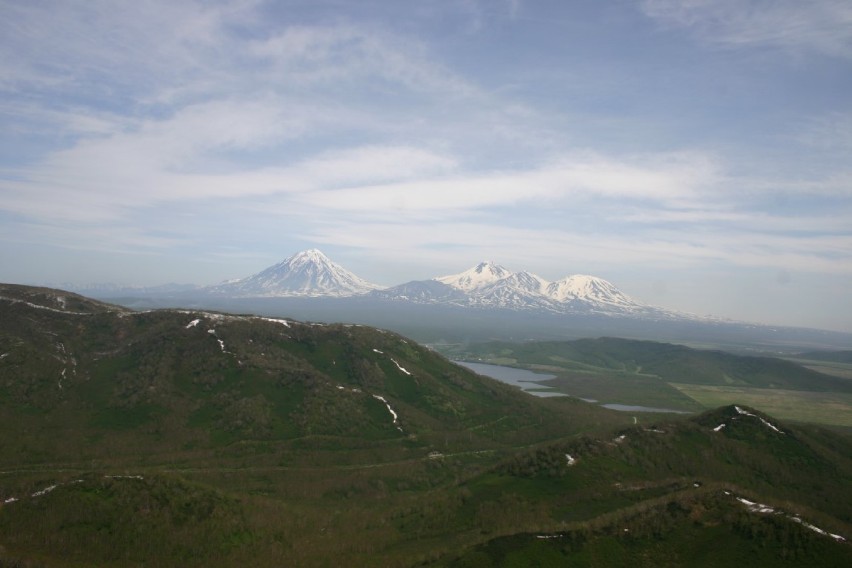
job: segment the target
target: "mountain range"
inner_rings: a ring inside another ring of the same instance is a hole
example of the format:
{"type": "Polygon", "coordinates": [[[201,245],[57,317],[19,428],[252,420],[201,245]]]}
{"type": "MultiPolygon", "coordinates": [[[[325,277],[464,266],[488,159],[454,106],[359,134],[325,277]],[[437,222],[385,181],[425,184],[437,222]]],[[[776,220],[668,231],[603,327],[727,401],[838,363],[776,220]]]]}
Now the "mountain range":
{"type": "Polygon", "coordinates": [[[611,336],[718,345],[737,350],[798,351],[848,348],[852,334],[811,329],[770,326],[674,311],[647,304],[630,297],[605,279],[588,275],[572,275],[552,282],[526,271],[515,272],[488,260],[460,273],[383,287],[355,275],[316,249],[300,252],[253,275],[208,286],[171,284],[149,287],[127,287],[105,284],[95,286],[49,285],[139,310],[170,307],[220,310],[235,313],[260,313],[273,317],[287,316],[312,321],[332,322],[345,321],[389,329],[428,343],[479,340],[577,339],[583,337],[611,336]]]}
{"type": "Polygon", "coordinates": [[[427,304],[441,304],[464,307],[528,310],[561,314],[593,314],[663,318],[680,318],[686,315],[647,305],[633,299],[602,278],[586,275],[574,275],[552,282],[526,271],[514,272],[491,261],[486,261],[460,273],[401,284],[387,288],[366,281],[331,260],[318,250],[312,249],[295,254],[279,263],[251,276],[200,289],[202,293],[231,298],[342,297],[364,296],[377,299],[427,304]]]}

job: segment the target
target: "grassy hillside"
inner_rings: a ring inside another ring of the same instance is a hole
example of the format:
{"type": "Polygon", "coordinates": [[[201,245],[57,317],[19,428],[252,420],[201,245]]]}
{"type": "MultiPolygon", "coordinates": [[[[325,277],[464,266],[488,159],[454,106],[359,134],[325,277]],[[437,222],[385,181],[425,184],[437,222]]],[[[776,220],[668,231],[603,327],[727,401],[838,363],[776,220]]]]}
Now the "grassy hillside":
{"type": "Polygon", "coordinates": [[[852,560],[849,546],[784,517],[749,511],[736,497],[769,504],[833,534],[852,536],[852,443],[848,437],[812,427],[792,427],[747,406],[729,406],[688,419],[661,422],[611,411],[571,398],[539,399],[456,366],[443,357],[396,334],[361,326],[329,325],[182,310],[133,312],[59,291],[4,285],[0,287],[0,566],[330,566],[345,562],[357,566],[470,565],[518,565],[568,552],[597,566],[621,566],[619,556],[601,556],[614,538],[623,553],[662,559],[666,548],[684,563],[710,544],[741,552],[738,559],[852,560]],[[623,527],[636,534],[635,541],[624,540],[623,527]],[[539,534],[569,536],[531,540],[539,534]]]}
{"type": "Polygon", "coordinates": [[[717,565],[732,560],[753,562],[765,566],[842,565],[850,560],[850,546],[839,537],[852,529],[852,494],[849,489],[852,448],[848,439],[816,430],[794,430],[751,408],[729,406],[706,413],[690,420],[624,429],[611,439],[587,438],[565,443],[548,444],[518,455],[466,483],[467,509],[496,516],[491,525],[491,537],[462,555],[441,560],[443,566],[513,566],[550,565],[621,566],[628,558],[640,565],[717,565]],[[509,505],[517,520],[510,520],[488,505],[495,501],[509,505]],[[802,524],[801,518],[811,519],[810,527],[802,524]]]}
{"type": "Polygon", "coordinates": [[[782,515],[764,515],[749,512],[731,496],[696,493],[691,495],[681,495],[662,500],[640,510],[634,509],[595,525],[568,529],[554,534],[522,534],[494,539],[458,557],[444,561],[441,565],[462,568],[479,568],[503,566],[576,566],[587,567],[636,566],[652,568],[663,566],[717,567],[742,565],[774,567],[802,567],[806,566],[839,567],[847,566],[849,561],[848,545],[823,536],[782,515]]]}
{"type": "MultiPolygon", "coordinates": [[[[43,460],[89,460],[107,455],[112,459],[167,452],[191,455],[240,443],[294,444],[307,438],[323,438],[322,446],[357,449],[370,442],[384,443],[388,456],[416,448],[422,451],[511,447],[618,421],[611,414],[563,401],[538,401],[496,381],[487,380],[454,365],[437,354],[395,334],[358,326],[308,324],[291,321],[187,311],[128,312],[97,303],[82,304],[62,296],[69,309],[35,308],[22,301],[1,300],[0,365],[0,439],[10,451],[0,455],[0,463],[43,460]]],[[[0,295],[10,299],[29,291],[7,286],[0,295]]]]}

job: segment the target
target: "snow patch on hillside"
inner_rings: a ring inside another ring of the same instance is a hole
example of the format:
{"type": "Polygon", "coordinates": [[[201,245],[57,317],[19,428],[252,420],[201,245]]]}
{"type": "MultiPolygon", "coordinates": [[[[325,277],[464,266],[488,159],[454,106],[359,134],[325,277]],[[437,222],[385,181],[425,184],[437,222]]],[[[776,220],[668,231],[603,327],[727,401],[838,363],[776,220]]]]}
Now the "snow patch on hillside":
{"type": "MultiPolygon", "coordinates": [[[[804,521],[797,515],[791,515],[764,504],[759,503],[740,497],[735,497],[736,500],[746,506],[749,511],[754,513],[782,515],[791,520],[802,525],[806,528],[824,536],[827,536],[839,542],[845,542],[846,538],[840,535],[830,533],[816,526],[804,521]]],[[[723,494],[731,496],[731,492],[725,491],[723,494]]]]}
{"type": "Polygon", "coordinates": [[[758,418],[764,425],[778,433],[784,434],[784,432],[772,424],[761,417],[755,414],[745,411],[738,406],[734,406],[736,412],[741,415],[753,417],[758,418]]]}
{"type": "Polygon", "coordinates": [[[285,320],[281,319],[278,319],[261,317],[260,319],[264,321],[267,321],[280,324],[285,326],[289,328],[290,326],[289,322],[285,320]]]}
{"type": "Polygon", "coordinates": [[[93,314],[86,312],[78,312],[53,308],[18,299],[0,296],[0,300],[8,301],[11,303],[23,303],[23,304],[33,308],[43,310],[69,315],[89,316],[93,314]]]}
{"type": "Polygon", "coordinates": [[[399,370],[407,375],[411,376],[413,374],[407,370],[400,365],[395,359],[391,358],[391,360],[396,366],[399,370]]]}
{"type": "Polygon", "coordinates": [[[393,423],[400,432],[404,432],[398,423],[398,416],[387,400],[383,397],[379,395],[373,394],[372,397],[384,403],[387,409],[391,415],[393,420],[393,423]]]}

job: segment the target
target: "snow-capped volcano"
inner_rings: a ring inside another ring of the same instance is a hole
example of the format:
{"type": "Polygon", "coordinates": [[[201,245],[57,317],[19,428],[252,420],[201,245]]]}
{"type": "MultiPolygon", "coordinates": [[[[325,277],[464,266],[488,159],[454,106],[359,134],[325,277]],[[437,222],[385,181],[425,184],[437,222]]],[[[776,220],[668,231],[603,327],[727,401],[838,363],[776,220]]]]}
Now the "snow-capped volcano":
{"type": "Polygon", "coordinates": [[[203,290],[213,295],[239,298],[262,297],[346,297],[367,295],[376,300],[487,309],[503,309],[561,314],[590,314],[627,317],[678,318],[682,315],[643,304],[632,299],[607,281],[594,276],[574,275],[552,282],[526,271],[514,272],[488,260],[460,273],[384,288],[366,281],[333,262],[317,249],[310,249],[296,254],[279,263],[251,276],[209,287],[203,290]]]}
{"type": "Polygon", "coordinates": [[[433,279],[466,293],[468,306],[540,310],[561,313],[595,313],[619,315],[649,315],[660,311],[635,301],[605,280],[594,276],[574,275],[555,282],[550,282],[534,274],[525,271],[514,272],[491,262],[482,262],[476,266],[458,274],[433,279]]]}
{"type": "Polygon", "coordinates": [[[549,283],[541,277],[525,271],[510,274],[492,283],[475,290],[472,294],[475,305],[519,309],[528,309],[532,308],[553,311],[555,307],[552,303],[543,293],[549,283]]]}
{"type": "Polygon", "coordinates": [[[439,277],[433,279],[466,292],[471,292],[494,283],[513,274],[502,266],[497,265],[490,261],[485,261],[470,269],[458,274],[439,277]]]}
{"type": "Polygon", "coordinates": [[[612,306],[627,307],[634,307],[643,305],[623,293],[608,281],[597,277],[585,275],[572,275],[561,280],[548,284],[543,291],[547,296],[559,302],[568,302],[576,300],[592,301],[612,306]]]}
{"type": "Polygon", "coordinates": [[[275,265],[249,277],[211,287],[209,291],[216,294],[243,297],[265,297],[320,296],[343,297],[363,294],[382,288],[364,280],[332,261],[319,250],[311,249],[296,254],[275,265]]]}

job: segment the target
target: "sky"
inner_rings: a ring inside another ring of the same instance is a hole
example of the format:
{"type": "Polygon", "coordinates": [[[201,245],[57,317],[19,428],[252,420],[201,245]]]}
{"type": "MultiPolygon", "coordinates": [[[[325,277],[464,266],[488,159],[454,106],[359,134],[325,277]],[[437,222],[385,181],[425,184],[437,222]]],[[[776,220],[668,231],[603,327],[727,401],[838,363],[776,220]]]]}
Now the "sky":
{"type": "Polygon", "coordinates": [[[804,326],[852,332],[852,4],[847,0],[365,0],[239,1],[0,0],[0,281],[22,283],[155,285],[169,282],[209,284],[253,274],[303,249],[316,248],[366,280],[387,285],[459,272],[485,259],[554,280],[573,274],[599,275],[638,300],[666,308],[775,325],[804,326]]]}

